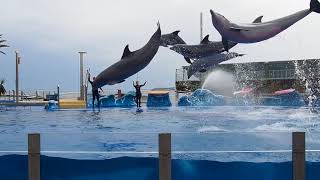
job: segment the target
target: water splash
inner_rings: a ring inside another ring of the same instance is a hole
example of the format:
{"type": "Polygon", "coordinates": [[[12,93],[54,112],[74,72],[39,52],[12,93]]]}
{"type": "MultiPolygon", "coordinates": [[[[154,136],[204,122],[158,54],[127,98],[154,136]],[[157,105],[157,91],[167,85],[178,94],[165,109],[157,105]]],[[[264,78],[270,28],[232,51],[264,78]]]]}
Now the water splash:
{"type": "Polygon", "coordinates": [[[206,78],[201,88],[202,89],[207,89],[212,91],[218,94],[226,96],[232,96],[232,95],[235,90],[236,82],[234,77],[233,74],[219,69],[211,72],[206,78]]]}
{"type": "Polygon", "coordinates": [[[320,96],[320,88],[319,84],[320,82],[319,80],[320,62],[316,60],[312,61],[313,60],[306,60],[302,61],[294,61],[295,69],[295,74],[298,79],[298,83],[306,88],[306,92],[305,98],[309,103],[308,102],[309,107],[318,107],[317,102],[320,96]]]}

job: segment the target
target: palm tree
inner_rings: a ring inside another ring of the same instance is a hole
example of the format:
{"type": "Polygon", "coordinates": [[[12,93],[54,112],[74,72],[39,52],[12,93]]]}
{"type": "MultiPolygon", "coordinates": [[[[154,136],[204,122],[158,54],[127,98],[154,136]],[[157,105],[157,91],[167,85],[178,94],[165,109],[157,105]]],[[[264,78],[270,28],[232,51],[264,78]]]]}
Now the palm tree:
{"type": "Polygon", "coordinates": [[[0,96],[4,95],[6,92],[6,90],[4,86],[5,81],[3,78],[0,82],[0,96]]]}
{"type": "MultiPolygon", "coordinates": [[[[5,40],[1,40],[2,36],[2,34],[0,34],[0,48],[9,47],[8,45],[2,43],[5,43],[7,41],[5,40]]],[[[5,54],[4,52],[0,50],[0,53],[5,54]]]]}

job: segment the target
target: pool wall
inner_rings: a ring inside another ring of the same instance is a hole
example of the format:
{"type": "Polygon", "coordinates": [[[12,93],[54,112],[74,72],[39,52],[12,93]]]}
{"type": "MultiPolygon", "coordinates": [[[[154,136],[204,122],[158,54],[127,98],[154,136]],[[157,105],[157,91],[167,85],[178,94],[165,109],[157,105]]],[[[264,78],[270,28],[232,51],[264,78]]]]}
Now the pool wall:
{"type": "MultiPolygon", "coordinates": [[[[120,180],[124,179],[139,180],[145,180],[158,179],[159,174],[158,169],[158,158],[145,158],[125,157],[102,160],[78,160],[61,158],[55,157],[41,156],[41,180],[63,179],[66,180],[72,179],[83,180],[81,179],[102,180],[108,179],[111,180],[120,180]]],[[[204,180],[215,179],[236,180],[240,179],[251,180],[292,180],[292,162],[273,163],[229,162],[221,162],[201,160],[172,160],[172,179],[177,179],[192,180],[199,179],[204,180]]],[[[15,180],[28,179],[28,157],[25,155],[6,155],[0,157],[1,179],[15,180]]],[[[320,163],[314,162],[308,162],[306,165],[307,180],[320,179],[320,163]]]]}

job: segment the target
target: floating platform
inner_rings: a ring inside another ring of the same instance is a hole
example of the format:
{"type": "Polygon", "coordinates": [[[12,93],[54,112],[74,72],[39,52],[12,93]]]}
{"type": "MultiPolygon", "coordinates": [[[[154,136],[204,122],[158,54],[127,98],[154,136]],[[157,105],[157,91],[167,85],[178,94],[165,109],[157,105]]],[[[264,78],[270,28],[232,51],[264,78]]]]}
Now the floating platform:
{"type": "Polygon", "coordinates": [[[148,94],[151,95],[165,95],[169,94],[169,91],[159,90],[155,90],[153,91],[149,91],[148,94]]]}
{"type": "Polygon", "coordinates": [[[169,95],[169,91],[158,90],[156,91],[150,91],[148,92],[147,107],[168,107],[172,106],[169,95]]]}
{"type": "Polygon", "coordinates": [[[59,101],[59,105],[61,109],[75,109],[86,108],[86,104],[85,101],[81,100],[67,99],[62,99],[59,101]]]}

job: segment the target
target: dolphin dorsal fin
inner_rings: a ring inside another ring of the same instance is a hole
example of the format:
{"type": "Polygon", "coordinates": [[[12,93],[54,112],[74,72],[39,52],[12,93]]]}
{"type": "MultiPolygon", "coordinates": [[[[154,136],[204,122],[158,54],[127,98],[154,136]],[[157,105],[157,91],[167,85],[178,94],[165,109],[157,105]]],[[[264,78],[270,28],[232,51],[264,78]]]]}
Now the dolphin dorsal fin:
{"type": "Polygon", "coordinates": [[[132,53],[129,49],[129,45],[128,46],[127,44],[125,48],[121,59],[122,59],[128,56],[132,53]]]}
{"type": "Polygon", "coordinates": [[[210,42],[209,39],[209,35],[206,35],[203,39],[200,44],[208,44],[210,42]]]}
{"type": "Polygon", "coordinates": [[[171,33],[172,34],[177,36],[179,34],[180,30],[178,30],[171,33]]]}
{"type": "Polygon", "coordinates": [[[256,18],[253,22],[254,23],[261,23],[262,21],[263,16],[260,16],[256,18]]]}

